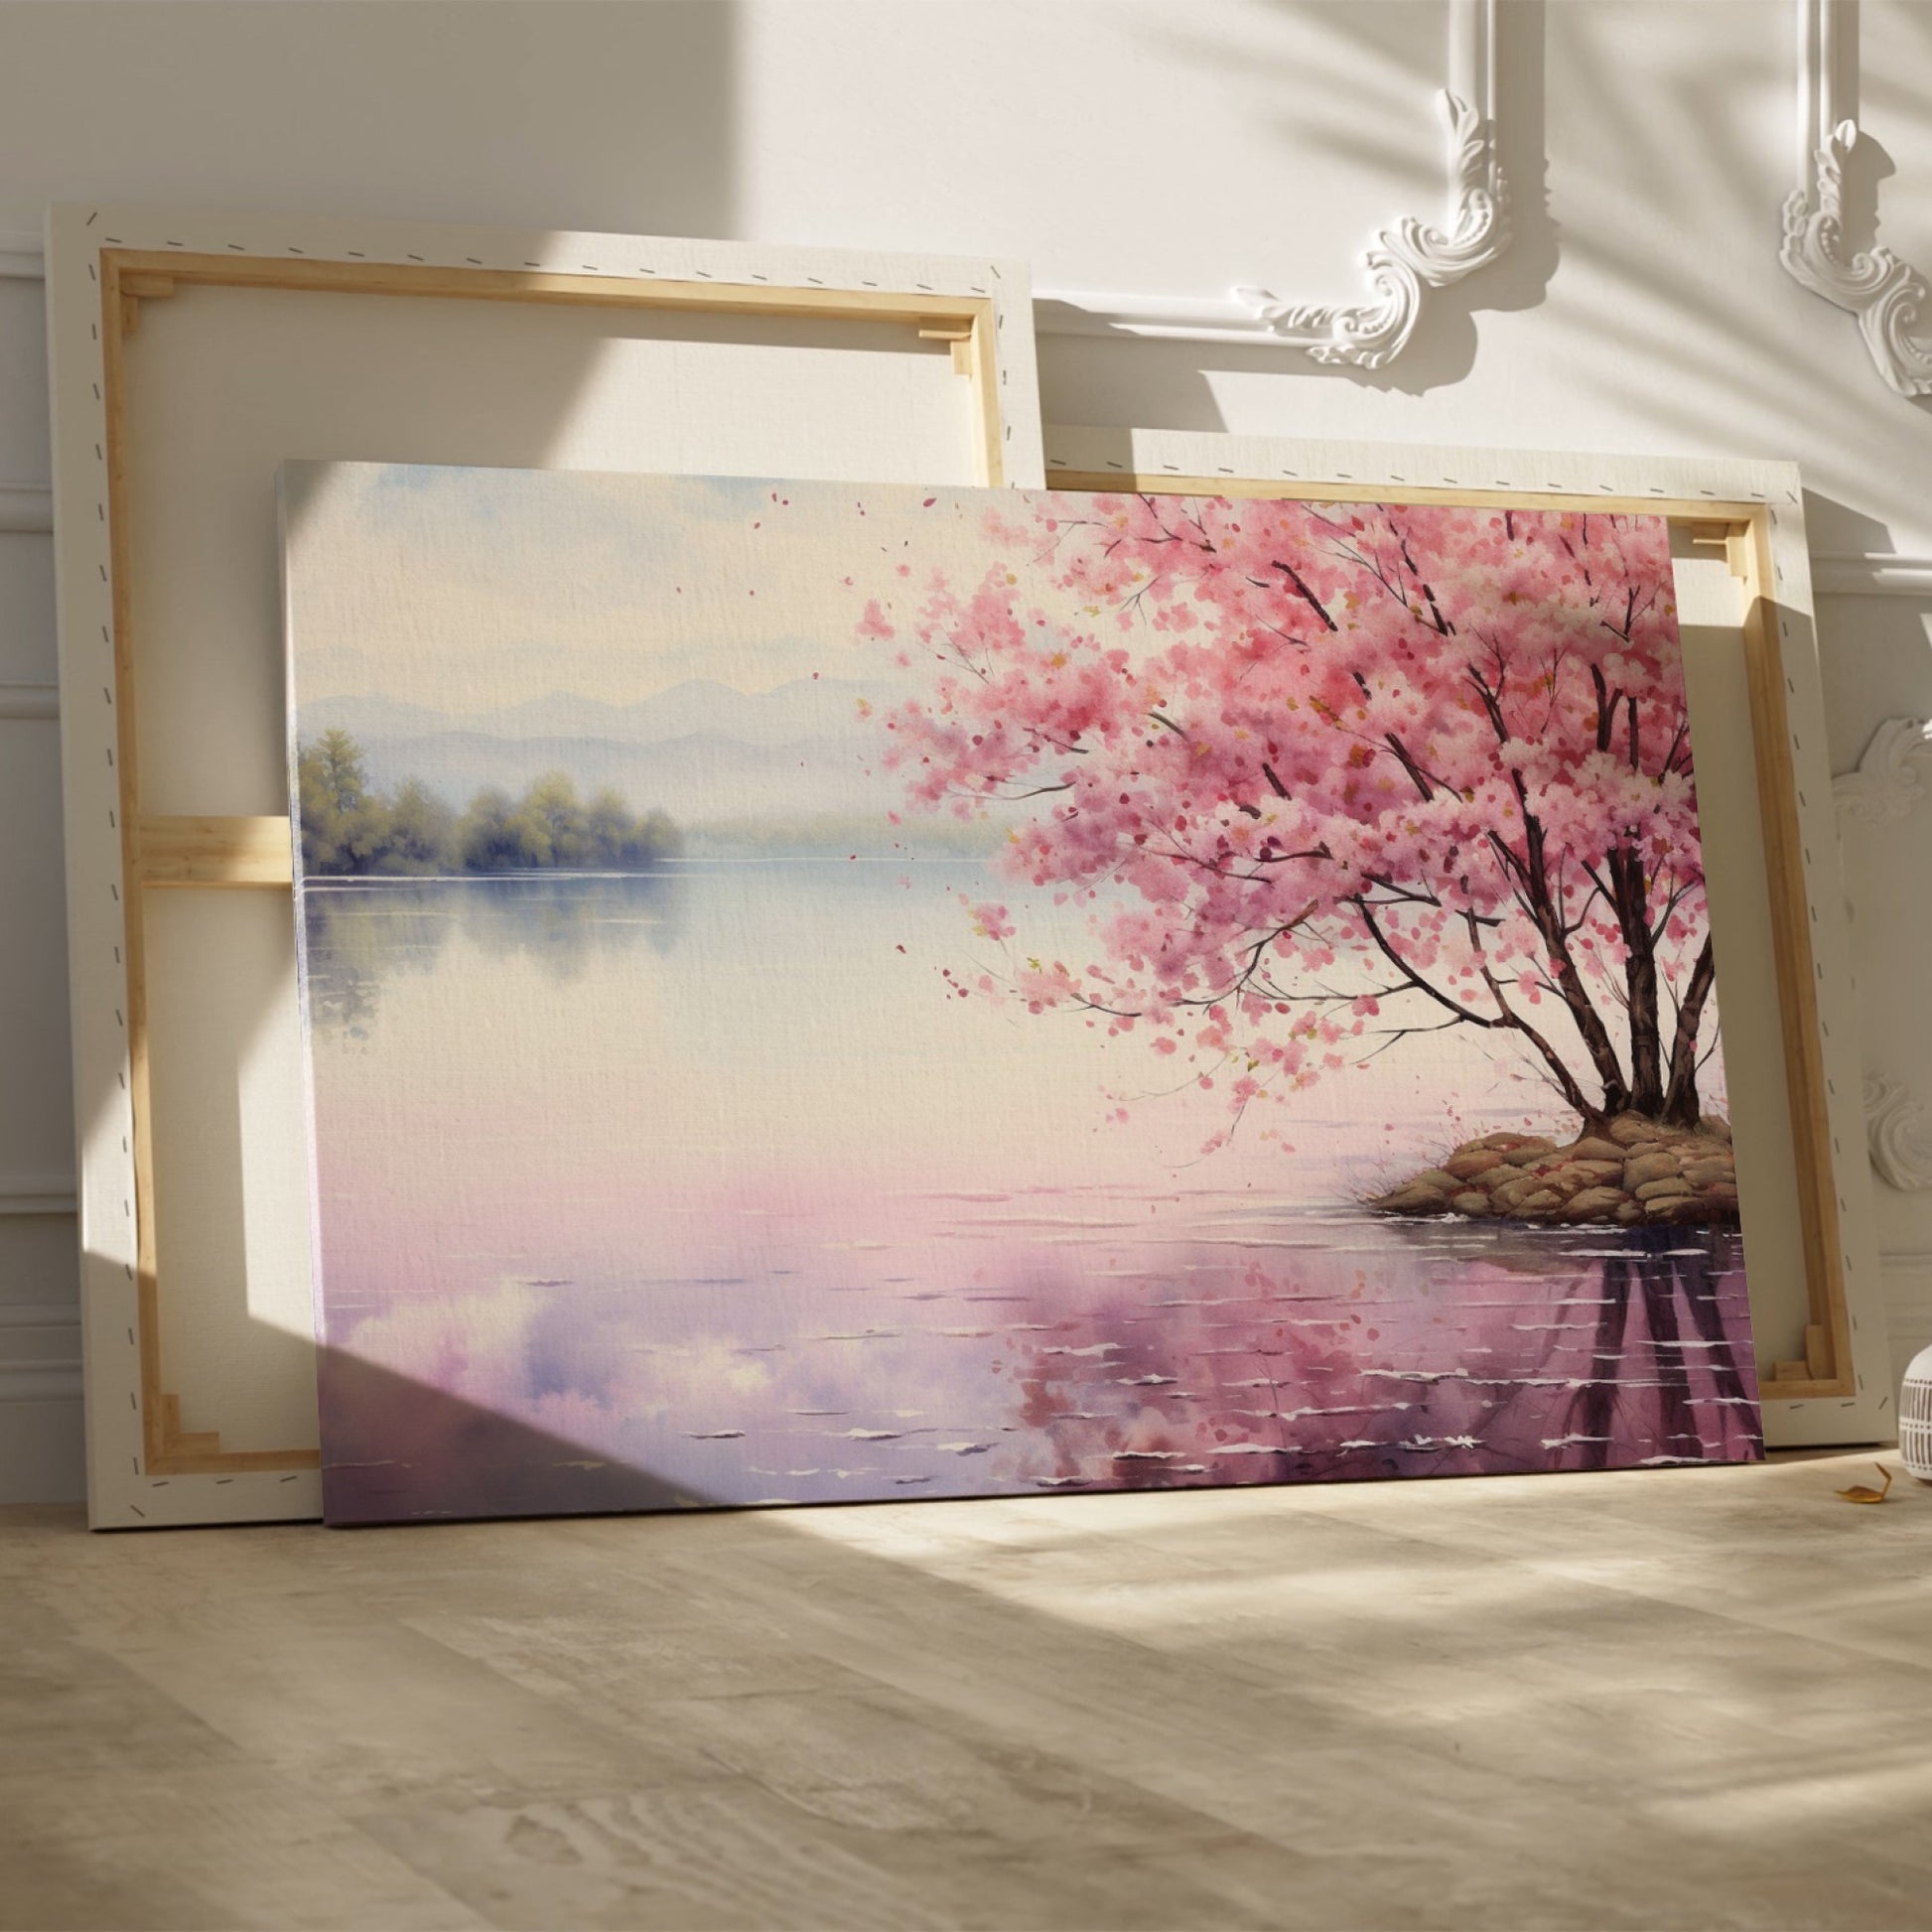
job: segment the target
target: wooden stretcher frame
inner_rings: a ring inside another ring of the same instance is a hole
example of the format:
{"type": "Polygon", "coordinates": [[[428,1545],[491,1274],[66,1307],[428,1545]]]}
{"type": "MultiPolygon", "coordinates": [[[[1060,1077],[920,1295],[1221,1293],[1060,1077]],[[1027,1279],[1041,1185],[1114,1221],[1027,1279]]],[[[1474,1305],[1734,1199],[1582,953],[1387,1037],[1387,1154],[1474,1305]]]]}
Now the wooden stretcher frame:
{"type": "Polygon", "coordinates": [[[1767,1439],[1772,1446],[1888,1440],[1893,1427],[1890,1376],[1863,1131],[1858,1040],[1798,470],[1794,465],[1725,459],[1675,459],[1320,443],[1200,433],[1047,427],[1048,487],[1325,500],[1460,504],[1657,514],[1725,561],[1742,590],[1742,621],[1735,633],[1744,662],[1776,988],[1807,1310],[1801,1358],[1772,1359],[1762,1380],[1767,1439]]]}
{"type": "MultiPolygon", "coordinates": [[[[729,243],[57,205],[48,217],[48,291],[54,411],[61,680],[75,1067],[90,1515],[96,1528],[319,1515],[315,1448],[224,1449],[217,1430],[187,1428],[162,1349],[144,917],[149,893],[186,890],[289,892],[292,846],[286,817],[159,814],[144,810],[136,733],[139,591],[130,559],[126,344],[140,330],[143,307],[193,287],[608,307],[709,317],[787,318],[884,326],[949,345],[953,371],[965,381],[977,483],[994,485],[1041,480],[1028,274],[1014,262],[760,248],[729,243]]],[[[278,635],[262,642],[279,662],[278,635]]]]}

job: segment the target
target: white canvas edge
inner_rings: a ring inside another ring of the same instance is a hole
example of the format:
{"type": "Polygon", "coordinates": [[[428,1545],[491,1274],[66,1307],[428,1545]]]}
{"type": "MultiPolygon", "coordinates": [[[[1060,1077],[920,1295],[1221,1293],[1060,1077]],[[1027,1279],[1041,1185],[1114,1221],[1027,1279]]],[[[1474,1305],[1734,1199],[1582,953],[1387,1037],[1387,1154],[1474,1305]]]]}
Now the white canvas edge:
{"type": "Polygon", "coordinates": [[[1388,485],[1521,490],[1564,494],[1765,503],[1768,513],[1773,585],[1785,622],[1781,638],[1805,879],[1812,924],[1835,1191],[1838,1197],[1856,1393],[1852,1397],[1771,1398],[1762,1402],[1767,1448],[1889,1441],[1896,1423],[1863,1110],[1858,1021],[1799,471],[1793,463],[1727,458],[1616,456],[1253,437],[1215,432],[1046,426],[1046,473],[1168,475],[1355,485],[1367,493],[1388,485]]]}
{"type": "Polygon", "coordinates": [[[695,239],[76,203],[49,207],[46,248],[61,730],[75,1119],[84,1406],[89,1521],[95,1529],[318,1518],[321,1511],[320,1471],[149,1476],[143,1468],[118,790],[111,566],[108,526],[98,262],[102,247],[282,259],[343,260],[458,268],[540,269],[577,275],[970,295],[991,299],[1007,484],[1035,488],[1044,482],[1028,265],[952,256],[810,249],[695,239]]]}

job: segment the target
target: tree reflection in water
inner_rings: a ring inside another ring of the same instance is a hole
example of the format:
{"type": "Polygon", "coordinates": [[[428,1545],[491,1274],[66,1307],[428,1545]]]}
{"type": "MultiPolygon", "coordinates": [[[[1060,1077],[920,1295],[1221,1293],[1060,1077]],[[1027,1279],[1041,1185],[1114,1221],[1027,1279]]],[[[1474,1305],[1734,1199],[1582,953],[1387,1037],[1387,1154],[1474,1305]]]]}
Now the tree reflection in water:
{"type": "Polygon", "coordinates": [[[529,955],[559,984],[576,979],[594,959],[626,953],[641,942],[660,954],[671,950],[679,937],[685,882],[674,869],[646,873],[563,875],[552,873],[452,878],[357,880],[349,884],[309,882],[301,892],[307,939],[305,982],[311,1023],[358,1037],[374,1024],[384,983],[398,977],[431,972],[454,933],[487,958],[529,955]]]}
{"type": "Polygon", "coordinates": [[[1039,1486],[1114,1488],[1587,1468],[1650,1462],[1753,1459],[1762,1452],[1753,1368],[1731,1339],[1749,1332],[1740,1243],[1733,1231],[1501,1229],[1484,1227],[1481,1247],[1448,1248],[1435,1228],[1408,1227],[1345,1288],[1311,1286],[1257,1264],[1236,1276],[1195,1275],[1189,1296],[1123,1290],[1075,1315],[1041,1284],[1035,1335],[1018,1335],[1001,1372],[1012,1379],[1011,1438],[1026,1444],[1019,1472],[1039,1486]]]}

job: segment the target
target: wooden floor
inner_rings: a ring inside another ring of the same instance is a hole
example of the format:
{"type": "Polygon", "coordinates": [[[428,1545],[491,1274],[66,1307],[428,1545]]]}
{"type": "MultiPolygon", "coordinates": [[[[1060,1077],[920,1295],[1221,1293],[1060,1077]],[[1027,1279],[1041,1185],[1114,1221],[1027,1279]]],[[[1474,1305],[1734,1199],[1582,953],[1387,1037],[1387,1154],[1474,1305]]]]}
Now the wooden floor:
{"type": "Polygon", "coordinates": [[[1869,1456],[1764,1467],[334,1532],[300,1526],[88,1537],[71,1511],[0,1510],[0,1922],[9,1927],[1932,1927],[1932,1490],[1903,1481],[1883,1509],[1847,1506],[1832,1490],[1870,1472],[1869,1456]]]}

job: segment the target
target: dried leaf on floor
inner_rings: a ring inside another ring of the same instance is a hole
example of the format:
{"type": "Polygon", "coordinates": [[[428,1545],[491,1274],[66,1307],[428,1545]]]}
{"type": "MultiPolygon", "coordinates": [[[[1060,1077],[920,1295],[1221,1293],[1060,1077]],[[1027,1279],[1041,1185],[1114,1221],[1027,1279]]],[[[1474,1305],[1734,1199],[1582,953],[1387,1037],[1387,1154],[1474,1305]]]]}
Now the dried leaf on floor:
{"type": "Polygon", "coordinates": [[[1875,1489],[1865,1484],[1856,1484],[1835,1492],[1843,1499],[1851,1503],[1874,1505],[1884,1502],[1893,1480],[1893,1472],[1883,1465],[1875,1465],[1881,1477],[1882,1486],[1875,1489]]]}

